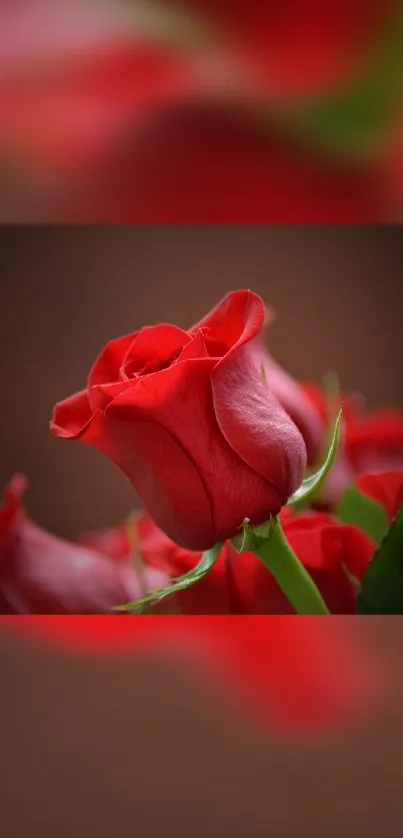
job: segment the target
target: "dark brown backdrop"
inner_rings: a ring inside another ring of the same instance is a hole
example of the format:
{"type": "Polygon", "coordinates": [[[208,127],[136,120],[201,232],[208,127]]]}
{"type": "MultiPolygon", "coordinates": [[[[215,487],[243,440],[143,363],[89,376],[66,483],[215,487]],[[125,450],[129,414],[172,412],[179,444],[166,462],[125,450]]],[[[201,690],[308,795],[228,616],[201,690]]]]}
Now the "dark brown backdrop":
{"type": "Polygon", "coordinates": [[[217,227],[57,228],[3,228],[0,233],[1,285],[0,314],[2,381],[2,446],[0,460],[0,479],[3,484],[16,469],[28,473],[31,489],[27,502],[30,512],[45,526],[70,537],[83,530],[117,521],[130,510],[134,495],[123,476],[98,453],[78,444],[53,439],[46,428],[54,402],[83,387],[91,363],[105,341],[149,323],[165,320],[186,326],[197,320],[231,288],[250,287],[263,295],[278,310],[278,320],[270,332],[271,346],[277,357],[295,376],[319,380],[328,369],[338,369],[344,389],[362,389],[371,405],[393,403],[403,406],[402,302],[403,238],[399,228],[297,227],[217,227]]]}

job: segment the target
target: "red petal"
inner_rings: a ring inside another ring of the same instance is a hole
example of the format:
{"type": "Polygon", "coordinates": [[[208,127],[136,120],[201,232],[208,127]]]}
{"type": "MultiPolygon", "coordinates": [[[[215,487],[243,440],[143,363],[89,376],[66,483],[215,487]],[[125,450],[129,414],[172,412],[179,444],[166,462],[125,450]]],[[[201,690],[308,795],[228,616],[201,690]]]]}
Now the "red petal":
{"type": "MultiPolygon", "coordinates": [[[[264,479],[258,471],[253,471],[228,444],[218,427],[213,405],[211,389],[211,371],[216,363],[214,359],[204,358],[187,361],[180,361],[169,369],[139,380],[135,389],[122,394],[109,405],[105,414],[116,424],[116,435],[123,423],[147,421],[157,424],[176,440],[196,468],[211,502],[215,528],[215,542],[235,534],[245,516],[260,522],[267,518],[271,511],[278,511],[280,504],[277,488],[273,488],[268,478],[264,479]]],[[[205,549],[213,545],[204,540],[199,543],[194,539],[187,543],[163,525],[148,505],[150,513],[161,527],[166,530],[173,539],[191,548],[205,549]]],[[[182,506],[184,510],[189,502],[188,494],[191,485],[177,486],[175,493],[182,496],[182,506]]],[[[172,482],[180,484],[181,472],[181,460],[175,465],[172,459],[172,482]]],[[[162,445],[158,470],[163,471],[164,449],[162,445]]],[[[265,405],[265,416],[270,415],[270,406],[265,405]]],[[[242,426],[244,433],[249,434],[249,426],[242,426]]],[[[187,531],[191,530],[190,510],[187,531]]]]}
{"type": "Polygon", "coordinates": [[[111,341],[105,346],[96,360],[90,371],[87,384],[88,388],[89,398],[91,398],[91,391],[94,386],[119,380],[119,370],[122,364],[122,360],[132,344],[135,338],[137,333],[134,332],[130,334],[111,341]]]}
{"type": "Polygon", "coordinates": [[[264,477],[277,490],[279,509],[302,481],[307,461],[306,449],[303,439],[296,426],[264,383],[246,348],[240,347],[230,351],[213,371],[212,378],[214,405],[217,420],[226,439],[236,453],[253,469],[264,477]]]}
{"type": "Polygon", "coordinates": [[[357,473],[394,471],[403,469],[403,413],[393,409],[382,409],[361,417],[356,418],[347,423],[345,444],[348,457],[357,473]]]}
{"type": "Polygon", "coordinates": [[[82,391],[62,401],[55,405],[53,412],[53,417],[50,423],[50,429],[53,434],[58,437],[71,439],[81,437],[86,431],[91,423],[94,414],[89,403],[87,391],[82,391]]]}
{"type": "Polygon", "coordinates": [[[164,323],[145,327],[138,332],[122,365],[122,356],[121,360],[123,378],[130,378],[136,374],[147,374],[163,368],[169,364],[173,356],[179,353],[189,341],[189,335],[183,330],[173,325],[164,323]]]}
{"type": "Polygon", "coordinates": [[[263,301],[257,294],[248,290],[241,290],[228,293],[191,331],[194,332],[203,327],[209,339],[226,345],[228,349],[245,343],[253,339],[263,327],[265,319],[265,309],[263,301]]]}
{"type": "Polygon", "coordinates": [[[299,383],[295,380],[273,358],[267,349],[261,336],[259,336],[249,344],[249,348],[256,363],[259,372],[264,368],[265,378],[268,386],[297,426],[303,437],[307,448],[308,464],[316,462],[317,455],[321,452],[325,433],[325,429],[322,419],[299,383]]]}
{"type": "Polygon", "coordinates": [[[379,474],[370,474],[360,476],[357,481],[357,485],[360,490],[371,498],[385,507],[390,522],[396,517],[403,503],[403,472],[387,472],[379,474]]]}
{"type": "Polygon", "coordinates": [[[209,357],[209,354],[207,350],[203,331],[201,328],[184,348],[181,353],[178,360],[181,361],[209,357]]]}
{"type": "MultiPolygon", "coordinates": [[[[110,407],[106,415],[99,414],[82,437],[83,441],[94,446],[118,465],[131,481],[148,511],[162,529],[177,543],[183,543],[191,549],[202,549],[211,547],[215,541],[210,502],[197,468],[171,433],[163,426],[141,415],[141,411],[132,410],[129,403],[119,407],[127,421],[119,421],[109,416],[110,407]]],[[[120,397],[111,406],[119,405],[120,397]]],[[[151,376],[143,381],[155,378],[151,376]]]]}

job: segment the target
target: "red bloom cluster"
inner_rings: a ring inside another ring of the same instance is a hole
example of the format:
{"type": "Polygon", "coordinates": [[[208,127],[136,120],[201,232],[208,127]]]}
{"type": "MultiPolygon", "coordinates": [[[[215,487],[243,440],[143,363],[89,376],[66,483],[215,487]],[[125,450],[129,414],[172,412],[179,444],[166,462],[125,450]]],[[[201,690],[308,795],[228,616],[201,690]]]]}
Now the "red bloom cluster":
{"type": "Polygon", "coordinates": [[[316,623],[303,619],[296,632],[286,620],[265,621],[253,616],[240,620],[198,620],[197,615],[290,615],[295,611],[279,584],[257,554],[236,551],[232,543],[246,517],[255,526],[277,515],[286,541],[317,588],[330,614],[354,614],[357,594],[376,550],[376,543],[358,526],[341,522],[336,507],[344,487],[354,482],[361,493],[385,508],[390,523],[396,518],[403,501],[403,419],[397,411],[364,414],[355,398],[343,398],[345,422],[338,457],[324,485],[323,497],[301,511],[286,503],[301,484],[306,465],[315,467],[322,457],[329,424],[329,409],[324,395],[312,385],[300,385],[270,356],[263,334],[274,314],[255,293],[241,290],[231,293],[196,325],[187,330],[168,324],[151,326],[108,343],[94,363],[84,390],[55,406],[51,429],[56,436],[85,441],[109,456],[131,480],[148,511],[134,513],[129,521],[113,529],[88,533],[75,543],[65,542],[34,524],[21,505],[26,479],[16,475],[5,490],[0,510],[0,611],[6,624],[48,636],[75,649],[173,649],[187,654],[211,676],[222,679],[254,718],[300,730],[323,730],[357,718],[379,698],[379,685],[389,683],[375,656],[367,655],[344,623],[325,621],[319,633],[316,623]],[[202,558],[202,552],[219,543],[218,559],[202,579],[152,606],[159,614],[186,614],[186,627],[167,616],[153,620],[113,616],[114,607],[143,598],[193,570],[202,558]],[[110,620],[67,622],[60,616],[48,622],[11,619],[15,614],[69,615],[110,614],[110,620]]]}
{"type": "Polygon", "coordinates": [[[375,543],[358,527],[338,520],[336,504],[344,487],[358,478],[357,489],[385,507],[390,522],[397,516],[403,497],[403,418],[395,411],[371,414],[361,413],[356,399],[345,398],[345,426],[339,456],[324,490],[327,511],[313,507],[300,513],[285,504],[303,479],[306,463],[316,463],[323,449],[329,417],[326,399],[316,387],[298,384],[275,362],[264,345],[264,330],[274,315],[257,295],[247,291],[232,292],[198,324],[186,330],[167,324],[148,327],[107,344],[90,371],[86,389],[56,406],[51,426],[54,435],[88,442],[109,456],[128,475],[146,507],[147,514],[138,513],[130,525],[85,536],[80,545],[64,543],[35,526],[19,506],[24,483],[15,478],[6,490],[0,516],[0,594],[2,611],[14,613],[101,613],[167,585],[169,581],[192,570],[200,561],[203,551],[223,542],[216,563],[203,579],[157,607],[187,614],[292,614],[292,606],[267,568],[253,552],[237,553],[231,542],[246,517],[255,526],[278,514],[287,541],[317,586],[330,613],[354,614],[357,592],[375,550],[375,543]],[[133,548],[128,532],[135,535],[133,548]]]}

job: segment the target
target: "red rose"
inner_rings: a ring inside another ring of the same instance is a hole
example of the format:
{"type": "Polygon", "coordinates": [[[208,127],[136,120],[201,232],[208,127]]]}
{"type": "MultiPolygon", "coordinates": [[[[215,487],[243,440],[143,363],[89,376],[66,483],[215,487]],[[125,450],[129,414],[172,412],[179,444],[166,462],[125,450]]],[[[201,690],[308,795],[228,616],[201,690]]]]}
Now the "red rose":
{"type": "Polygon", "coordinates": [[[391,523],[397,515],[403,503],[403,471],[399,472],[389,472],[377,474],[368,474],[360,476],[357,481],[358,488],[372,499],[385,507],[388,515],[389,522],[391,523]]]}
{"type": "MultiPolygon", "coordinates": [[[[330,503],[336,503],[346,486],[353,482],[357,475],[403,470],[403,413],[393,408],[386,408],[365,412],[364,399],[358,395],[350,394],[342,394],[343,418],[343,431],[337,459],[329,475],[326,485],[326,496],[330,503]]],[[[329,413],[325,395],[318,386],[305,382],[302,389],[321,418],[324,436],[329,420],[329,413]]]]}
{"type": "MultiPolygon", "coordinates": [[[[351,575],[358,581],[362,579],[374,551],[374,543],[356,527],[342,524],[330,515],[316,512],[295,514],[288,509],[281,513],[284,531],[292,547],[318,587],[331,613],[340,614],[352,614],[355,608],[356,590],[351,575]]],[[[224,545],[217,561],[207,576],[200,582],[180,593],[177,599],[181,613],[293,614],[293,609],[271,574],[254,553],[237,554],[228,540],[224,545]]],[[[185,573],[195,567],[201,557],[200,553],[179,548],[148,517],[139,520],[139,549],[146,565],[157,568],[172,578],[185,573]]]]}
{"type": "Polygon", "coordinates": [[[367,414],[353,416],[346,426],[346,439],[345,444],[347,456],[356,474],[362,474],[368,472],[382,472],[403,469],[403,413],[393,409],[380,409],[367,414]]]}
{"type": "MultiPolygon", "coordinates": [[[[87,532],[79,539],[79,543],[97,551],[119,562],[126,562],[132,553],[133,547],[128,538],[128,529],[126,525],[122,525],[118,527],[112,527],[94,531],[87,532]]],[[[135,526],[137,531],[138,523],[136,519],[135,526]]]]}
{"type": "MultiPolygon", "coordinates": [[[[111,561],[99,552],[57,538],[34,524],[26,515],[19,502],[26,485],[25,478],[16,476],[5,490],[3,503],[0,507],[0,613],[65,614],[96,614],[109,613],[113,606],[141,596],[141,587],[130,560],[120,564],[111,561]]],[[[167,576],[150,568],[146,570],[147,587],[151,591],[168,583],[167,576]]]]}
{"type": "Polygon", "coordinates": [[[249,353],[248,343],[260,333],[264,320],[264,307],[261,298],[249,291],[237,291],[230,294],[198,324],[187,331],[172,325],[162,324],[149,327],[111,342],[104,348],[91,370],[86,389],[55,406],[51,430],[56,436],[82,440],[94,446],[111,458],[129,477],[149,512],[163,530],[176,542],[191,549],[203,550],[236,533],[246,516],[256,525],[277,513],[302,480],[306,464],[306,450],[301,434],[265,384],[249,353]]]}

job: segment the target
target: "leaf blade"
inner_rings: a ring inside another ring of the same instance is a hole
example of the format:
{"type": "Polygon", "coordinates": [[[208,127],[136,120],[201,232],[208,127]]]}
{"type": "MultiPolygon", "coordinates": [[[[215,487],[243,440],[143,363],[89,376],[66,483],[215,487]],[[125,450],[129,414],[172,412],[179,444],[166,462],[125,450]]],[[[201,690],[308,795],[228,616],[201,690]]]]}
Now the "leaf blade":
{"type": "Polygon", "coordinates": [[[355,485],[346,488],[336,509],[336,515],[343,523],[353,525],[358,527],[364,532],[378,545],[382,540],[388,529],[388,520],[387,513],[383,506],[362,492],[355,485]]]}
{"type": "Polygon", "coordinates": [[[340,410],[337,417],[334,428],[332,438],[325,461],[322,465],[315,473],[304,479],[301,485],[291,496],[288,501],[288,505],[294,505],[304,503],[309,499],[316,495],[319,489],[322,485],[334,461],[337,451],[339,442],[342,414],[342,410],[340,410]]]}
{"type": "Polygon", "coordinates": [[[356,614],[403,614],[403,506],[384,537],[369,566],[362,582],[360,594],[357,599],[356,614]]]}

